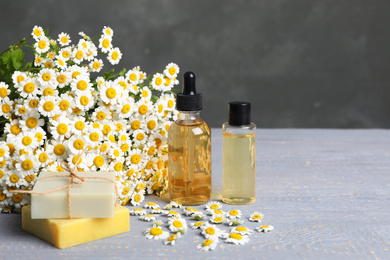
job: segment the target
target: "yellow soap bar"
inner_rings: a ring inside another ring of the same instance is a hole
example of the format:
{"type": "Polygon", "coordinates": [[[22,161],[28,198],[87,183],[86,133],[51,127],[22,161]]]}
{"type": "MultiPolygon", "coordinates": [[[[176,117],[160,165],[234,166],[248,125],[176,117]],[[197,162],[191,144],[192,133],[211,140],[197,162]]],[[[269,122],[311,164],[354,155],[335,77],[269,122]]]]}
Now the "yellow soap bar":
{"type": "MultiPolygon", "coordinates": [[[[72,218],[106,218],[114,216],[115,200],[116,196],[115,189],[115,174],[112,172],[80,172],[76,174],[81,177],[87,177],[84,184],[73,184],[70,189],[71,207],[71,212],[72,218]],[[108,180],[98,178],[107,178],[108,180]]],[[[44,194],[31,194],[32,218],[34,219],[69,218],[68,205],[68,201],[67,188],[44,194]]],[[[59,172],[44,172],[39,175],[40,178],[54,175],[65,176],[63,177],[52,177],[40,180],[34,186],[33,191],[38,192],[44,192],[60,188],[66,186],[70,180],[69,173],[59,172]]],[[[81,181],[77,178],[77,182],[81,181]]]]}
{"type": "Polygon", "coordinates": [[[122,206],[116,205],[114,218],[89,218],[67,219],[31,219],[31,206],[24,206],[22,209],[22,228],[32,234],[52,244],[56,247],[61,249],[89,242],[111,236],[126,232],[130,230],[130,221],[128,208],[122,206]]]}

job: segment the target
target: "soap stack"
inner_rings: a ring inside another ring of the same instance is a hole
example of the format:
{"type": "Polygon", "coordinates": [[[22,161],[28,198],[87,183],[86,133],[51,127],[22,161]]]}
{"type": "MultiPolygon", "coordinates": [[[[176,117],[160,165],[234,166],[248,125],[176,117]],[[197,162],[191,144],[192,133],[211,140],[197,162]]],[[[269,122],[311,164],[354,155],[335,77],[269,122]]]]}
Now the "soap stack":
{"type": "Polygon", "coordinates": [[[34,187],[33,192],[43,192],[57,190],[55,191],[43,194],[31,193],[31,206],[26,206],[22,208],[22,228],[31,233],[61,249],[107,237],[126,232],[130,230],[129,210],[123,206],[116,205],[116,198],[115,183],[102,178],[106,178],[114,181],[115,176],[114,173],[106,172],[77,173],[78,177],[85,178],[85,183],[81,184],[74,183],[70,189],[70,213],[68,207],[68,189],[55,190],[67,185],[70,180],[69,174],[48,172],[40,174],[40,178],[46,177],[52,175],[58,175],[55,177],[50,177],[39,180],[34,187]]]}

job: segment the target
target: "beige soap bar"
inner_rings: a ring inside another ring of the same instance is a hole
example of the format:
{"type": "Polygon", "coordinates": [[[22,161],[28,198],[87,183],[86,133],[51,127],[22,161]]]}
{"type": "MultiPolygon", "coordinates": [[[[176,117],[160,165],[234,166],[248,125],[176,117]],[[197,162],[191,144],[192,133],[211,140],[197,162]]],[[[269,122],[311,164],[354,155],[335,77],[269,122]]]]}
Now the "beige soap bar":
{"type": "Polygon", "coordinates": [[[24,206],[22,209],[22,228],[27,231],[61,249],[89,242],[129,231],[130,227],[129,210],[125,207],[117,205],[115,208],[115,216],[112,218],[97,218],[63,219],[31,219],[31,206],[24,206]]]}
{"type": "MultiPolygon", "coordinates": [[[[70,191],[71,201],[71,212],[72,218],[105,218],[114,216],[115,200],[116,195],[115,190],[115,184],[111,181],[100,179],[85,179],[85,184],[73,184],[70,191]]],[[[61,218],[69,218],[68,207],[67,188],[59,191],[43,194],[31,194],[31,218],[36,219],[61,218]]],[[[65,177],[68,173],[50,172],[40,173],[39,177],[43,177],[51,175],[65,175],[62,177],[53,177],[41,180],[35,184],[33,190],[41,192],[51,190],[65,186],[69,183],[70,177],[65,177]]],[[[114,180],[115,176],[112,172],[80,172],[76,174],[81,177],[102,177],[114,180]]]]}

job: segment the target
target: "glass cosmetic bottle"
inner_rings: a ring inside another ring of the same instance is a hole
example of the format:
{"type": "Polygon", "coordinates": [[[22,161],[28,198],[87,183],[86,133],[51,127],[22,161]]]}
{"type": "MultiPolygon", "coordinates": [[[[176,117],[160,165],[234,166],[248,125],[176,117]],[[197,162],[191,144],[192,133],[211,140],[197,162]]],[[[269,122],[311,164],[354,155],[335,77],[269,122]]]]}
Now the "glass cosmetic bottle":
{"type": "Polygon", "coordinates": [[[195,83],[195,74],[191,72],[185,72],[183,79],[183,88],[181,93],[177,94],[176,107],[179,112],[179,117],[170,127],[168,133],[169,189],[170,199],[181,203],[184,205],[198,205],[206,203],[210,199],[211,189],[211,131],[208,125],[200,116],[200,112],[202,109],[202,98],[201,94],[196,92],[195,83]]]}
{"type": "Polygon", "coordinates": [[[223,124],[222,128],[223,134],[223,172],[222,201],[228,204],[249,204],[255,202],[256,184],[256,169],[255,165],[256,161],[256,125],[251,123],[250,112],[250,102],[229,102],[229,121],[223,124]]]}

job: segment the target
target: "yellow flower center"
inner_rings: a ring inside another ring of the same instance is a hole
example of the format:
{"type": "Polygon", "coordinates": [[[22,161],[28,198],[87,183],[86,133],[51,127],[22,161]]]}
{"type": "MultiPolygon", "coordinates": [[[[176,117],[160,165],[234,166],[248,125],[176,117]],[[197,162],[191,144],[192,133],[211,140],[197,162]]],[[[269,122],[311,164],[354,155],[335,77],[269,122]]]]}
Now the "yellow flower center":
{"type": "Polygon", "coordinates": [[[75,79],[76,79],[77,75],[78,76],[82,74],[78,71],[74,71],[72,74],[72,78],[75,79]]]}
{"type": "Polygon", "coordinates": [[[130,147],[129,146],[126,142],[125,144],[122,144],[120,148],[122,151],[123,152],[124,152],[128,151],[130,147]]]}
{"type": "Polygon", "coordinates": [[[12,196],[12,200],[16,203],[20,203],[23,199],[23,195],[19,193],[16,194],[12,196]]]}
{"type": "Polygon", "coordinates": [[[151,229],[150,232],[151,235],[156,236],[162,235],[163,233],[162,229],[155,227],[151,229]]]}
{"type": "Polygon", "coordinates": [[[79,162],[78,163],[79,158],[80,157],[76,155],[76,157],[75,155],[72,159],[72,163],[76,165],[77,163],[77,165],[81,163],[82,163],[82,159],[81,157],[79,162]]]}
{"type": "Polygon", "coordinates": [[[106,91],[106,96],[110,99],[112,99],[116,97],[116,93],[117,94],[115,89],[113,88],[108,88],[106,91]]]}
{"type": "Polygon", "coordinates": [[[149,161],[146,165],[145,168],[147,169],[151,169],[152,168],[154,164],[153,161],[149,161]]]}
{"type": "Polygon", "coordinates": [[[25,79],[24,76],[20,75],[18,76],[17,77],[17,83],[19,83],[23,81],[25,79]]]}
{"type": "Polygon", "coordinates": [[[45,153],[43,152],[39,155],[38,160],[42,163],[43,163],[47,161],[48,157],[49,156],[45,153]]]}
{"type": "Polygon", "coordinates": [[[84,144],[83,140],[79,139],[76,139],[73,143],[73,147],[78,150],[80,150],[84,148],[84,144]]]}
{"type": "MultiPolygon", "coordinates": [[[[5,154],[5,150],[1,148],[0,149],[0,157],[3,157],[5,154]]],[[[1,175],[0,179],[2,177],[1,175]]]]}
{"type": "Polygon", "coordinates": [[[119,157],[120,154],[118,150],[114,150],[113,154],[114,154],[115,157],[119,157]]]}
{"type": "Polygon", "coordinates": [[[167,104],[169,108],[173,108],[174,104],[174,101],[173,100],[169,100],[167,104]]]}
{"type": "Polygon", "coordinates": [[[167,77],[164,77],[165,81],[165,84],[163,85],[168,86],[171,84],[171,79],[167,77]]]}
{"type": "Polygon", "coordinates": [[[127,187],[124,187],[122,191],[122,195],[127,195],[130,191],[131,190],[127,187]]]}
{"type": "Polygon", "coordinates": [[[238,227],[237,226],[236,231],[242,232],[243,231],[247,231],[247,228],[245,227],[238,227]]]}
{"type": "Polygon", "coordinates": [[[64,145],[62,144],[57,144],[54,148],[53,150],[56,155],[59,156],[63,155],[64,154],[66,149],[64,145]]]}
{"type": "Polygon", "coordinates": [[[242,235],[238,233],[231,233],[229,236],[229,238],[232,238],[238,240],[242,240],[242,235]]]}
{"type": "Polygon", "coordinates": [[[15,150],[15,146],[12,144],[8,143],[7,145],[9,148],[9,154],[12,156],[15,150]]]}
{"type": "Polygon", "coordinates": [[[8,92],[6,88],[5,87],[1,87],[3,88],[0,88],[0,97],[5,98],[7,96],[8,92]]]}
{"type": "Polygon", "coordinates": [[[69,58],[70,56],[70,52],[68,51],[63,51],[62,53],[62,57],[65,58],[69,58]]]}
{"type": "Polygon", "coordinates": [[[46,61],[44,65],[46,69],[47,68],[52,68],[53,66],[53,65],[52,61],[48,60],[49,61],[46,61]]]}
{"type": "Polygon", "coordinates": [[[153,130],[156,126],[156,121],[152,120],[150,120],[147,124],[148,129],[153,130]]]}
{"type": "Polygon", "coordinates": [[[109,125],[104,125],[103,127],[103,131],[102,131],[104,135],[106,135],[111,132],[112,129],[111,128],[109,125]]]}
{"type": "Polygon", "coordinates": [[[237,210],[232,210],[228,213],[233,216],[237,216],[239,214],[237,210]]]}
{"type": "Polygon", "coordinates": [[[60,39],[62,43],[66,44],[68,41],[68,37],[66,36],[62,36],[61,39],[60,39]]]}
{"type": "Polygon", "coordinates": [[[261,215],[255,215],[251,218],[254,219],[261,219],[261,215]]]}
{"type": "Polygon", "coordinates": [[[84,54],[84,52],[80,50],[78,52],[77,50],[76,56],[75,54],[76,59],[81,60],[83,58],[84,54]]]}
{"type": "Polygon", "coordinates": [[[77,82],[77,87],[78,89],[83,91],[87,89],[88,85],[86,81],[82,80],[81,80],[77,82]]]}
{"type": "Polygon", "coordinates": [[[168,241],[172,242],[173,241],[176,239],[177,235],[175,234],[173,235],[171,235],[168,239],[168,241]]]}
{"type": "Polygon", "coordinates": [[[25,146],[29,146],[32,142],[32,138],[28,137],[30,136],[26,136],[22,138],[22,144],[25,146]]]}
{"type": "Polygon", "coordinates": [[[35,58],[35,62],[38,64],[41,63],[42,59],[40,56],[38,56],[35,58]]]}
{"type": "Polygon", "coordinates": [[[183,224],[179,221],[177,220],[173,222],[172,225],[177,228],[182,228],[183,226],[183,224]]]}
{"type": "Polygon", "coordinates": [[[101,66],[99,62],[94,62],[93,64],[93,68],[96,70],[100,68],[101,66]]]}
{"type": "Polygon", "coordinates": [[[147,205],[154,206],[156,206],[156,203],[154,202],[148,202],[147,205]]]}
{"type": "Polygon", "coordinates": [[[121,171],[123,167],[123,164],[119,162],[120,163],[115,164],[114,168],[116,172],[117,171],[121,171]]]}
{"type": "Polygon", "coordinates": [[[158,107],[158,111],[160,114],[163,110],[163,106],[161,103],[158,107]]]}
{"type": "Polygon", "coordinates": [[[51,79],[51,77],[50,73],[45,73],[42,75],[42,79],[47,82],[48,81],[52,80],[51,79]]]}
{"type": "Polygon", "coordinates": [[[214,210],[214,213],[217,214],[223,214],[223,212],[222,211],[217,209],[218,210],[214,210]]]}
{"type": "Polygon", "coordinates": [[[40,40],[42,41],[39,41],[38,46],[38,48],[43,49],[45,49],[47,45],[47,44],[44,40],[40,40]]]}
{"type": "Polygon", "coordinates": [[[48,101],[43,104],[43,109],[48,112],[53,110],[54,108],[54,103],[50,101],[48,101]]]}
{"type": "Polygon", "coordinates": [[[216,223],[221,222],[224,220],[220,217],[216,217],[214,220],[214,222],[218,222],[216,223]]]}
{"type": "Polygon", "coordinates": [[[83,95],[80,99],[80,104],[84,106],[88,105],[89,104],[89,100],[88,97],[84,96],[83,95]]]}
{"type": "Polygon", "coordinates": [[[208,227],[205,231],[206,233],[210,235],[214,235],[215,233],[215,229],[212,227],[208,227]]]}
{"type": "Polygon", "coordinates": [[[34,35],[39,37],[40,35],[41,37],[41,30],[37,28],[37,29],[34,30],[34,35]]]}
{"type": "Polygon", "coordinates": [[[142,141],[144,138],[144,134],[140,133],[138,133],[136,137],[136,138],[138,141],[142,141]]]}
{"type": "Polygon", "coordinates": [[[130,80],[132,81],[136,81],[137,79],[137,75],[135,73],[131,73],[129,76],[130,80]]]}
{"type": "Polygon", "coordinates": [[[102,144],[100,148],[100,152],[104,152],[108,149],[108,145],[106,144],[102,144]]]}
{"type": "Polygon", "coordinates": [[[39,100],[30,100],[29,102],[29,106],[32,108],[36,108],[37,107],[39,102],[37,101],[39,100]]]}
{"type": "Polygon", "coordinates": [[[21,164],[23,169],[26,170],[31,170],[33,167],[33,162],[31,160],[28,159],[24,160],[21,164]]]}
{"type": "Polygon", "coordinates": [[[116,51],[114,51],[111,56],[111,57],[113,60],[117,60],[119,56],[118,52],[116,51]]]}
{"type": "Polygon", "coordinates": [[[137,202],[139,202],[141,199],[142,198],[140,194],[136,194],[134,197],[134,201],[137,202]]]}
{"type": "Polygon", "coordinates": [[[67,100],[64,100],[60,101],[60,102],[59,106],[62,111],[66,111],[70,106],[69,102],[67,100]]]}
{"type": "Polygon", "coordinates": [[[155,84],[159,86],[160,84],[161,86],[162,80],[162,79],[163,78],[160,77],[156,78],[155,83],[155,84]]]}
{"type": "Polygon", "coordinates": [[[210,209],[218,209],[219,207],[220,206],[216,204],[212,204],[210,207],[210,209]]]}
{"type": "Polygon", "coordinates": [[[155,151],[155,147],[153,146],[151,146],[148,151],[148,155],[150,156],[154,155],[155,151]]]}
{"type": "Polygon", "coordinates": [[[18,112],[21,114],[23,114],[27,112],[26,108],[22,107],[18,109],[18,112]]]}
{"type": "Polygon", "coordinates": [[[136,120],[134,120],[131,124],[131,126],[132,130],[136,130],[139,129],[141,124],[140,121],[136,120]]]}
{"type": "Polygon", "coordinates": [[[2,112],[5,113],[9,113],[11,109],[10,105],[6,104],[3,104],[2,107],[2,112]]]}
{"type": "Polygon", "coordinates": [[[176,73],[176,69],[174,67],[170,67],[172,68],[168,68],[170,69],[168,70],[170,74],[171,75],[177,74],[176,73]]]}
{"type": "Polygon", "coordinates": [[[84,122],[80,121],[77,121],[75,124],[75,128],[80,131],[84,129],[85,127],[85,126],[84,122]]]}
{"type": "Polygon", "coordinates": [[[199,227],[203,225],[205,223],[203,222],[196,222],[194,225],[194,226],[199,227]]]}
{"type": "Polygon", "coordinates": [[[32,182],[35,178],[35,175],[27,175],[25,178],[25,179],[28,183],[32,182]]]}
{"type": "Polygon", "coordinates": [[[101,156],[96,156],[93,161],[93,162],[96,167],[100,167],[103,166],[104,162],[104,158],[101,156]]]}
{"type": "Polygon", "coordinates": [[[25,84],[23,89],[25,89],[23,90],[27,93],[32,93],[35,89],[35,84],[31,82],[30,82],[26,84],[25,84]]]}
{"type": "Polygon", "coordinates": [[[19,177],[15,174],[12,174],[9,178],[12,183],[17,183],[19,181],[19,177]]]}
{"type": "Polygon", "coordinates": [[[148,107],[145,105],[141,105],[138,110],[138,112],[142,115],[146,114],[148,111],[148,107]]]}
{"type": "Polygon", "coordinates": [[[61,74],[62,75],[57,76],[57,82],[61,84],[66,82],[66,78],[67,79],[65,75],[61,74]]]}
{"type": "Polygon", "coordinates": [[[107,49],[110,45],[110,41],[108,39],[104,39],[102,42],[102,44],[103,48],[107,49]]]}
{"type": "Polygon", "coordinates": [[[106,118],[106,114],[105,113],[100,111],[101,112],[98,112],[96,116],[98,118],[96,119],[103,120],[106,118]]]}
{"type": "Polygon", "coordinates": [[[57,127],[57,133],[61,135],[65,135],[68,131],[68,126],[64,123],[60,123],[57,127]]]}
{"type": "Polygon", "coordinates": [[[141,159],[140,155],[136,154],[135,154],[131,156],[131,163],[134,164],[138,164],[139,163],[141,159]]]}
{"type": "Polygon", "coordinates": [[[90,140],[95,142],[99,140],[99,134],[95,132],[91,133],[89,136],[90,140]]]}
{"type": "Polygon", "coordinates": [[[210,246],[213,242],[214,241],[210,239],[206,239],[208,240],[205,240],[202,244],[203,247],[210,246]]]}
{"type": "Polygon", "coordinates": [[[52,88],[48,87],[49,88],[44,89],[43,94],[45,96],[53,96],[54,94],[54,90],[52,88]]]}
{"type": "Polygon", "coordinates": [[[37,132],[34,137],[37,138],[37,141],[40,142],[42,141],[43,137],[42,133],[38,132],[37,132]]]}

